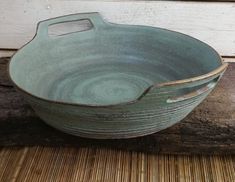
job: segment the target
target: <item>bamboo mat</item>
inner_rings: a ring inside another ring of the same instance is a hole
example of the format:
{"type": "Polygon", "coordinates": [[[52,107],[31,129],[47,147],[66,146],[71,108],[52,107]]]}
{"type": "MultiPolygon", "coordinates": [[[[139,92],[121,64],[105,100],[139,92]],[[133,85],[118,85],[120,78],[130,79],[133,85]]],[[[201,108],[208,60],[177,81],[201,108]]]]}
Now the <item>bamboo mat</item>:
{"type": "Polygon", "coordinates": [[[168,155],[158,155],[133,152],[119,151],[103,149],[99,149],[83,148],[79,149],[71,148],[53,148],[33,147],[29,148],[0,148],[0,182],[27,181],[31,182],[38,181],[46,182],[49,181],[57,182],[62,181],[82,181],[87,182],[92,181],[107,182],[111,182],[115,181],[120,182],[146,182],[144,181],[155,182],[169,181],[176,182],[198,182],[202,181],[209,182],[235,182],[235,156],[190,156],[168,155]]]}

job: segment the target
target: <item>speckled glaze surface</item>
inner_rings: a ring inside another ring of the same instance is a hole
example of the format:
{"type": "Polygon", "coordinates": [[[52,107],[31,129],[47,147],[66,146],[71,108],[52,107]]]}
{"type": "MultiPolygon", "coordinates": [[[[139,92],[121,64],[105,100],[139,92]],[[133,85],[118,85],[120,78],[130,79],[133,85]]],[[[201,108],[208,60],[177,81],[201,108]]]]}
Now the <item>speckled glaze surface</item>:
{"type": "Polygon", "coordinates": [[[18,89],[22,93],[38,115],[48,124],[64,132],[75,135],[92,138],[128,138],[150,134],[171,126],[186,117],[213,89],[226,69],[227,65],[213,49],[205,43],[183,34],[163,29],[145,26],[123,25],[114,24],[104,21],[99,13],[84,13],[60,17],[43,21],[38,24],[37,33],[33,40],[22,48],[13,56],[9,65],[9,71],[10,77],[18,89]],[[86,19],[90,21],[93,26],[88,30],[54,37],[48,36],[48,26],[59,23],[86,19]]]}

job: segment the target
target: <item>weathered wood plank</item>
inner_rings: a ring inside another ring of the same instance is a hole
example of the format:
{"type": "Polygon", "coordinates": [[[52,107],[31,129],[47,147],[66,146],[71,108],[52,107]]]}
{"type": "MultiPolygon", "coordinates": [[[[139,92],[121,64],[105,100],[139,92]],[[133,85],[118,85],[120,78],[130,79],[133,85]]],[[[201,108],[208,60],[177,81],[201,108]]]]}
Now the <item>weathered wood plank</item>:
{"type": "Polygon", "coordinates": [[[111,1],[107,2],[98,0],[94,1],[60,0],[54,0],[32,1],[24,0],[22,1],[14,1],[14,3],[10,3],[7,1],[1,1],[0,4],[0,41],[0,48],[19,48],[33,37],[36,27],[36,23],[41,20],[67,14],[83,12],[92,12],[97,11],[101,13],[105,19],[112,22],[130,24],[138,24],[156,26],[182,32],[188,34],[208,43],[216,49],[222,55],[226,55],[235,56],[235,3],[215,2],[205,2],[161,1],[111,1]]]}
{"type": "Polygon", "coordinates": [[[0,58],[3,57],[10,57],[17,51],[13,49],[12,50],[2,49],[1,49],[0,50],[0,58]]]}
{"type": "Polygon", "coordinates": [[[6,72],[6,67],[7,59],[0,59],[0,134],[0,146],[32,146],[36,145],[49,146],[74,146],[79,147],[83,146],[115,148],[127,150],[167,153],[194,154],[204,153],[205,154],[235,154],[235,73],[235,64],[231,63],[228,69],[217,87],[202,104],[198,107],[186,118],[181,122],[163,131],[147,136],[133,139],[113,140],[98,140],[81,138],[68,135],[58,131],[46,125],[38,118],[20,95],[13,88],[11,83],[8,79],[6,72]]]}

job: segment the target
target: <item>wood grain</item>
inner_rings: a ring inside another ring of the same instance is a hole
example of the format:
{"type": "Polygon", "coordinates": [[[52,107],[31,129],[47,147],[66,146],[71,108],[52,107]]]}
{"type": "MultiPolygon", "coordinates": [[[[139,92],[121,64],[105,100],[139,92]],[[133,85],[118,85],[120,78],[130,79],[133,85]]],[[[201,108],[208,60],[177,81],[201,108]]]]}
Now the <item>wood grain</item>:
{"type": "Polygon", "coordinates": [[[216,49],[222,55],[235,56],[235,25],[234,21],[235,17],[235,4],[227,2],[217,2],[165,1],[95,1],[59,0],[54,0],[32,1],[24,0],[22,1],[14,1],[14,3],[10,3],[7,1],[0,1],[0,26],[4,28],[0,28],[0,48],[18,48],[20,47],[31,39],[35,33],[36,25],[38,21],[53,17],[74,13],[85,12],[91,12],[98,11],[110,22],[130,24],[137,24],[162,27],[188,34],[208,43],[216,49]]]}
{"type": "Polygon", "coordinates": [[[33,146],[37,145],[48,146],[55,146],[96,147],[100,147],[120,149],[135,151],[141,151],[157,153],[199,154],[235,154],[235,82],[235,78],[234,74],[235,68],[235,64],[231,63],[228,69],[217,87],[209,97],[186,118],[181,122],[163,131],[147,136],[138,138],[122,140],[94,140],[71,136],[58,131],[48,126],[36,116],[29,106],[25,103],[23,98],[16,92],[8,78],[6,72],[6,65],[9,59],[0,59],[0,142],[0,146],[33,146]]]}
{"type": "Polygon", "coordinates": [[[11,49],[13,50],[0,49],[0,58],[3,57],[10,57],[18,50],[11,49]]]}

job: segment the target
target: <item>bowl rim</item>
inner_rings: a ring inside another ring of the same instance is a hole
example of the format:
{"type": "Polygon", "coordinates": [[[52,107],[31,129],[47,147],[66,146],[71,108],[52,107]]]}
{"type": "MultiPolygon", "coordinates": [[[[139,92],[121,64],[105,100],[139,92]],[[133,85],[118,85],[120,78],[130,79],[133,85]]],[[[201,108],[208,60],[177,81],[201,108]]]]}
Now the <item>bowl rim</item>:
{"type": "Polygon", "coordinates": [[[205,74],[198,76],[185,79],[177,80],[173,81],[169,81],[158,84],[155,83],[146,88],[142,93],[142,94],[135,99],[128,101],[115,104],[97,105],[99,104],[87,104],[77,103],[73,102],[59,101],[38,96],[29,92],[21,87],[15,82],[11,76],[10,69],[10,65],[14,56],[26,46],[30,44],[34,39],[36,39],[39,27],[40,24],[46,21],[51,20],[62,17],[65,17],[73,15],[84,14],[97,14],[100,16],[100,12],[90,12],[88,13],[80,13],[70,14],[53,18],[46,19],[37,23],[36,33],[35,34],[31,40],[22,46],[11,56],[10,61],[8,61],[7,68],[8,77],[16,88],[25,94],[30,96],[34,98],[45,102],[57,104],[62,105],[66,105],[84,107],[99,108],[103,108],[121,106],[131,104],[133,104],[137,102],[147,94],[151,89],[156,88],[167,87],[172,86],[176,86],[181,84],[185,84],[206,79],[222,74],[227,68],[228,67],[228,63],[224,62],[222,58],[218,52],[211,46],[204,42],[198,39],[183,33],[171,30],[164,28],[149,26],[143,25],[139,25],[121,24],[109,22],[103,19],[102,19],[105,23],[114,25],[119,26],[131,26],[135,27],[152,28],[157,28],[162,30],[171,32],[183,35],[187,37],[195,40],[207,46],[215,52],[215,53],[218,57],[220,61],[221,65],[215,69],[205,74]]]}

